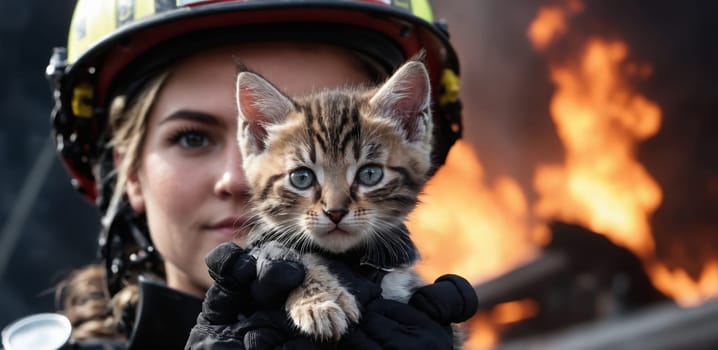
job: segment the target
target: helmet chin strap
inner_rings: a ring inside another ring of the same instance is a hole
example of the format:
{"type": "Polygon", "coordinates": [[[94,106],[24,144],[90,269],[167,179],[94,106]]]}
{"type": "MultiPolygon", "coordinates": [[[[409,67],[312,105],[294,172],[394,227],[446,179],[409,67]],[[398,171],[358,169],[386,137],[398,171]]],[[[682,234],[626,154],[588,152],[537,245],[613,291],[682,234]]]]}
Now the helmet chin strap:
{"type": "Polygon", "coordinates": [[[103,224],[103,228],[100,241],[100,254],[105,263],[106,268],[108,289],[112,296],[130,283],[134,283],[140,274],[147,272],[164,275],[161,257],[152,244],[144,215],[139,215],[134,212],[126,200],[123,200],[114,213],[110,213],[111,217],[106,216],[107,223],[103,224]]]}

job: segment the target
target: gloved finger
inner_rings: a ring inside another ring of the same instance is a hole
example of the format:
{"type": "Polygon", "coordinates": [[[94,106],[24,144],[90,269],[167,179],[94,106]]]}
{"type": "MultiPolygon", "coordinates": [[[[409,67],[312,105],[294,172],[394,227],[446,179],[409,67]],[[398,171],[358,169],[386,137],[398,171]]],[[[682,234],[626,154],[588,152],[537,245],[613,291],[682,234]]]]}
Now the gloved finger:
{"type": "Polygon", "coordinates": [[[256,281],[251,285],[251,296],[255,300],[257,309],[270,308],[284,303],[289,293],[301,284],[304,280],[306,272],[304,266],[298,262],[286,260],[273,260],[265,263],[260,271],[256,281]]]}
{"type": "Polygon", "coordinates": [[[302,336],[298,336],[285,342],[284,344],[274,350],[328,350],[345,349],[343,348],[338,348],[331,343],[321,343],[315,342],[306,337],[302,336]]]}
{"type": "Polygon", "coordinates": [[[256,278],[256,259],[249,254],[246,250],[231,242],[226,242],[216,247],[206,256],[205,261],[207,265],[210,276],[223,288],[230,292],[237,291],[248,288],[249,283],[256,278]]]}
{"type": "Polygon", "coordinates": [[[291,323],[284,312],[278,310],[257,311],[254,314],[242,322],[245,326],[239,331],[244,333],[244,345],[246,349],[267,350],[324,350],[335,349],[335,345],[328,343],[318,343],[300,334],[291,323]]]}
{"type": "Polygon", "coordinates": [[[463,322],[469,319],[477,312],[478,306],[478,301],[475,290],[467,280],[460,276],[448,274],[440,277],[432,284],[421,287],[415,292],[409,301],[410,305],[422,311],[438,322],[443,324],[463,322]]]}
{"type": "Polygon", "coordinates": [[[254,313],[246,319],[241,322],[242,326],[238,329],[238,333],[243,334],[243,342],[246,349],[268,350],[277,348],[286,342],[290,334],[291,329],[285,314],[279,310],[271,310],[267,311],[259,311],[254,313]]]}
{"type": "Polygon", "coordinates": [[[235,318],[234,322],[230,322],[223,324],[209,324],[205,321],[204,314],[200,314],[198,321],[192,329],[186,347],[188,349],[275,349],[282,346],[290,334],[290,330],[286,325],[286,317],[284,313],[278,310],[259,312],[253,314],[249,317],[235,318]]]}
{"type": "Polygon", "coordinates": [[[382,349],[430,349],[434,350],[447,349],[453,348],[453,339],[450,327],[442,325],[431,319],[425,314],[409,305],[392,300],[378,299],[369,304],[361,327],[368,337],[380,344],[382,349]]]}
{"type": "MultiPolygon", "coordinates": [[[[430,319],[427,315],[411,306],[397,301],[385,299],[377,299],[367,304],[367,313],[371,313],[376,320],[382,320],[383,326],[396,328],[405,325],[422,324],[437,323],[430,319]]],[[[366,331],[369,329],[365,328],[363,329],[366,331]]]]}
{"type": "Polygon", "coordinates": [[[252,282],[256,277],[256,260],[243,249],[236,244],[228,242],[220,245],[215,248],[207,255],[205,259],[210,275],[215,281],[206,294],[202,307],[201,317],[208,323],[214,325],[230,324],[236,322],[239,314],[248,312],[251,305],[251,298],[249,298],[249,290],[252,282]]]}
{"type": "Polygon", "coordinates": [[[247,303],[247,298],[237,294],[229,292],[215,283],[208,290],[202,304],[202,312],[199,316],[206,322],[213,325],[218,325],[229,324],[237,322],[238,315],[244,312],[249,306],[247,303]]]}
{"type": "Polygon", "coordinates": [[[379,343],[367,336],[361,328],[355,327],[342,337],[338,345],[338,349],[355,350],[383,350],[379,343]]]}

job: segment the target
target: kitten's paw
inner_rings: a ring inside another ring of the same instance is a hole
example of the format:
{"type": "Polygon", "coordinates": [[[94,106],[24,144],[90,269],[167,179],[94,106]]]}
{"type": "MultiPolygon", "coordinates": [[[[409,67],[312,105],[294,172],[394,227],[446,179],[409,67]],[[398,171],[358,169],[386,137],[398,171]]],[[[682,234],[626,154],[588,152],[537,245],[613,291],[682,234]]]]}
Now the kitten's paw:
{"type": "Polygon", "coordinates": [[[323,293],[303,302],[297,303],[290,306],[288,311],[291,318],[300,331],[318,340],[338,340],[347,330],[350,324],[358,322],[360,316],[360,312],[355,299],[352,295],[344,291],[336,298],[332,297],[329,293],[323,293]]]}
{"type": "Polygon", "coordinates": [[[302,305],[294,307],[289,311],[290,316],[301,332],[319,340],[338,340],[346,331],[349,324],[346,315],[336,302],[326,301],[319,304],[306,305],[302,305]]]}
{"type": "Polygon", "coordinates": [[[342,291],[337,298],[337,302],[346,315],[348,319],[351,323],[358,323],[360,319],[361,315],[357,301],[355,297],[346,290],[342,290],[342,291]]]}

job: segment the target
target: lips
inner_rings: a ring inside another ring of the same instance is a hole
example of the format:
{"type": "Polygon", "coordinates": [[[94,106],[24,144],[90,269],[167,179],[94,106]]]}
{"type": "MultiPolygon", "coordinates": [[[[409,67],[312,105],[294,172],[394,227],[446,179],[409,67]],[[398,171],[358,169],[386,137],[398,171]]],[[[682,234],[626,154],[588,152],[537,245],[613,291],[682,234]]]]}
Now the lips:
{"type": "Polygon", "coordinates": [[[228,217],[205,226],[204,228],[212,233],[215,233],[220,235],[227,239],[230,239],[237,235],[242,234],[242,228],[245,226],[246,220],[236,217],[228,217]]]}

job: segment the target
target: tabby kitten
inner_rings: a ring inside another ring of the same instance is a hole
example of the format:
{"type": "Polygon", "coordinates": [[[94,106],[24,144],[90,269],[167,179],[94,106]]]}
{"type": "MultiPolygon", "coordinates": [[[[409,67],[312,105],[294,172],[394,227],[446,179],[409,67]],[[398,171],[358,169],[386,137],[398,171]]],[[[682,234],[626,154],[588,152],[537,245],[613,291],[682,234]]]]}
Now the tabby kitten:
{"type": "Polygon", "coordinates": [[[286,303],[287,313],[301,332],[320,340],[338,340],[351,324],[359,320],[360,312],[355,298],[330,271],[324,262],[327,257],[340,257],[387,272],[381,283],[383,298],[407,302],[415,289],[424,284],[411,268],[417,258],[417,252],[403,223],[417,202],[417,196],[425,183],[431,166],[432,120],[430,109],[430,84],[427,71],[422,62],[412,60],[402,66],[383,85],[372,88],[347,88],[322,91],[299,99],[290,98],[260,76],[247,71],[241,72],[237,78],[238,140],[251,195],[252,227],[248,239],[253,254],[258,257],[258,270],[268,260],[281,258],[300,261],[305,265],[307,274],[303,284],[291,293],[286,303]]]}

